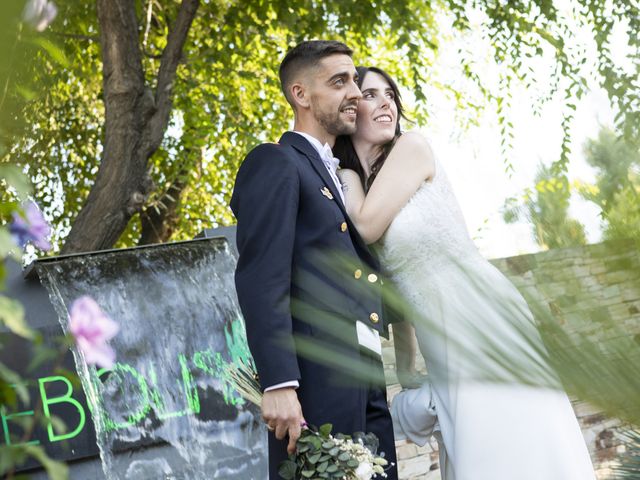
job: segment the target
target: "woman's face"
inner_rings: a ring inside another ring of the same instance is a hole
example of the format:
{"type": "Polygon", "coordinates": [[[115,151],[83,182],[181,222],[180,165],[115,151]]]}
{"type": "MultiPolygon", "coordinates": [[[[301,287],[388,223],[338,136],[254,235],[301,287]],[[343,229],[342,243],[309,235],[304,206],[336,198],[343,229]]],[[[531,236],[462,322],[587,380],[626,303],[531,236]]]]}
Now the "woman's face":
{"type": "Polygon", "coordinates": [[[353,140],[362,141],[376,145],[382,145],[392,140],[395,134],[398,111],[394,100],[395,95],[393,90],[387,81],[377,73],[370,71],[366,74],[361,87],[362,97],[359,101],[356,122],[357,128],[353,140]]]}

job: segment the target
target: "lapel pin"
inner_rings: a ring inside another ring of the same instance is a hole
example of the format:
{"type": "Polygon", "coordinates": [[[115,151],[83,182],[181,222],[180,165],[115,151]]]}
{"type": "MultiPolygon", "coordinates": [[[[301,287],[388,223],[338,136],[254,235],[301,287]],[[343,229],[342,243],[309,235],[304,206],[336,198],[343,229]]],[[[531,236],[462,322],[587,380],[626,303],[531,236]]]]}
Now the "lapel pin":
{"type": "Polygon", "coordinates": [[[321,189],[321,193],[330,200],[333,200],[333,196],[329,189],[326,186],[321,189]]]}

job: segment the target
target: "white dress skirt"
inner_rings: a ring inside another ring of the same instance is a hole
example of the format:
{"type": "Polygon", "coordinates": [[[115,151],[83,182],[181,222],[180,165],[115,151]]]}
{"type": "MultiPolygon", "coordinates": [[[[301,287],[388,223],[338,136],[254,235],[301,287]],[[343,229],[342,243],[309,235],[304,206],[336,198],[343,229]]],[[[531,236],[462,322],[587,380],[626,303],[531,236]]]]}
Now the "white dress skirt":
{"type": "Polygon", "coordinates": [[[436,160],[436,173],[433,179],[423,184],[396,217],[379,243],[379,251],[383,269],[415,313],[413,320],[421,353],[425,358],[429,381],[419,389],[404,390],[395,397],[391,409],[397,438],[406,438],[422,446],[433,434],[440,444],[442,480],[594,480],[595,476],[587,448],[569,399],[545,364],[531,312],[524,298],[503,274],[481,256],[468,235],[463,217],[440,162],[436,160]]]}

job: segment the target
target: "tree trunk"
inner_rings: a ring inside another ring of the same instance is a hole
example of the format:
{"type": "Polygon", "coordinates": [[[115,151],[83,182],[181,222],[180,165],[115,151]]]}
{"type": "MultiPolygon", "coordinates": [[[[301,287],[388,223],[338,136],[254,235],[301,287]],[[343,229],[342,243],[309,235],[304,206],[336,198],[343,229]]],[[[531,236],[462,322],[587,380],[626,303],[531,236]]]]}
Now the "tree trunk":
{"type": "Polygon", "coordinates": [[[169,240],[175,227],[177,220],[176,212],[180,196],[186,185],[182,171],[178,178],[167,190],[160,198],[156,205],[147,207],[141,214],[141,222],[142,230],[138,245],[145,245],[165,242],[169,240]]]}
{"type": "Polygon", "coordinates": [[[145,84],[139,41],[138,25],[134,2],[130,0],[97,0],[98,17],[102,50],[104,98],[106,112],[104,148],[101,162],[95,182],[83,207],[73,224],[62,253],[70,253],[111,248],[126,228],[132,216],[142,210],[150,192],[154,188],[148,173],[148,160],[160,145],[170,118],[172,87],[183,46],[199,5],[199,0],[183,0],[163,53],[157,79],[157,85],[155,93],[145,84]]]}

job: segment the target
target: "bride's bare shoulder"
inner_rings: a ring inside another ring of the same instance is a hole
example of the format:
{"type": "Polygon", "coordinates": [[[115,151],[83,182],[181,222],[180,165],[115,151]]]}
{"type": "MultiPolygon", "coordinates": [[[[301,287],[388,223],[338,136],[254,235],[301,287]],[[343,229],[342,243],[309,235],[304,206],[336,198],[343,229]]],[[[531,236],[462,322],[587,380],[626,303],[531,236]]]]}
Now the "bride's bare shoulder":
{"type": "Polygon", "coordinates": [[[425,135],[417,131],[408,131],[401,135],[396,142],[394,148],[399,156],[409,159],[425,169],[426,177],[431,178],[435,171],[435,157],[429,141],[425,135]]]}
{"type": "Polygon", "coordinates": [[[411,147],[415,147],[422,148],[431,153],[431,148],[430,143],[426,136],[422,133],[418,131],[407,131],[402,134],[397,140],[396,145],[405,145],[411,147]]]}

